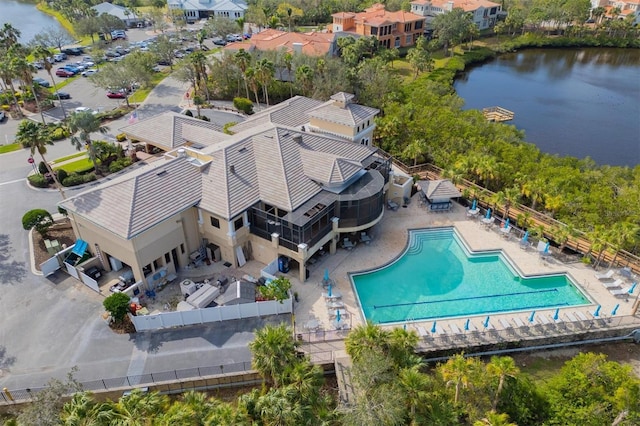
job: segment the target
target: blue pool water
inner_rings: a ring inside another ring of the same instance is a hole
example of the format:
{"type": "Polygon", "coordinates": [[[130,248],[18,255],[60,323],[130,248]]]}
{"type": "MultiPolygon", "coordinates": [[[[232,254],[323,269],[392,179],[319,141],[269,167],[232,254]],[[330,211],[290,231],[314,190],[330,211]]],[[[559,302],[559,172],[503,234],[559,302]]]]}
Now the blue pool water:
{"type": "Polygon", "coordinates": [[[452,227],[410,231],[409,243],[405,252],[395,261],[379,269],[366,272],[350,273],[351,281],[365,318],[375,323],[388,323],[496,313],[514,311],[528,311],[591,304],[590,300],[575,286],[566,274],[559,274],[530,277],[521,277],[501,251],[476,252],[472,254],[452,227]]]}

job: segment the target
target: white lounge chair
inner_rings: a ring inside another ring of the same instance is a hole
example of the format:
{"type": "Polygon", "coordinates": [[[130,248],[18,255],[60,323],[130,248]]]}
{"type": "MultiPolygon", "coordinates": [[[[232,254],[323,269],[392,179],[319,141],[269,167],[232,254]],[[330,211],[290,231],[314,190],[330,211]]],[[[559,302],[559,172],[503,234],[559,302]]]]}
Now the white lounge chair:
{"type": "Polygon", "coordinates": [[[623,283],[624,282],[620,279],[618,279],[612,282],[602,282],[602,285],[606,288],[612,290],[610,289],[620,288],[623,283]]]}
{"type": "Polygon", "coordinates": [[[449,327],[454,335],[460,335],[462,334],[461,331],[456,324],[450,322],[449,327]]]}
{"type": "Polygon", "coordinates": [[[549,325],[549,320],[546,316],[542,315],[537,315],[536,318],[539,318],[542,325],[549,325]]]}
{"type": "Polygon", "coordinates": [[[629,297],[630,295],[629,291],[631,290],[631,287],[625,287],[627,288],[617,289],[609,289],[610,293],[616,297],[623,298],[629,297]]]}
{"type": "Polygon", "coordinates": [[[577,317],[580,321],[588,321],[588,319],[584,313],[580,311],[576,311],[576,313],[575,313],[577,317]]]}
{"type": "Polygon", "coordinates": [[[564,322],[560,316],[557,317],[557,319],[554,318],[552,314],[551,315],[550,313],[549,318],[551,321],[551,322],[555,322],[556,324],[560,324],[564,323],[564,322]]]}
{"type": "Polygon", "coordinates": [[[508,320],[504,318],[500,318],[499,321],[503,328],[503,329],[507,330],[508,333],[512,334],[514,333],[513,328],[511,324],[508,320]]]}
{"type": "Polygon", "coordinates": [[[603,281],[612,280],[614,275],[615,271],[610,269],[605,273],[599,274],[601,273],[596,273],[595,276],[597,279],[603,281]]]}
{"type": "Polygon", "coordinates": [[[516,325],[516,326],[520,328],[524,328],[525,326],[524,322],[518,317],[514,317],[513,320],[513,321],[516,325]]]}
{"type": "Polygon", "coordinates": [[[446,336],[447,334],[445,330],[438,324],[437,323],[434,333],[431,333],[437,336],[446,336]]]}
{"type": "Polygon", "coordinates": [[[431,335],[427,332],[425,328],[421,326],[417,326],[416,328],[420,337],[427,337],[431,335]]]}
{"type": "Polygon", "coordinates": [[[508,227],[501,227],[500,230],[501,236],[504,238],[509,238],[511,229],[511,228],[510,224],[508,227]]]}

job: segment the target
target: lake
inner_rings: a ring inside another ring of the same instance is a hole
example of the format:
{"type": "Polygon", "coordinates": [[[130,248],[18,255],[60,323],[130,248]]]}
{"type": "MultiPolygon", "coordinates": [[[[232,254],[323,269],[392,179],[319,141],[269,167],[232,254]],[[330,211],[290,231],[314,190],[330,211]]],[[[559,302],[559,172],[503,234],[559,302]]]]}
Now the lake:
{"type": "Polygon", "coordinates": [[[487,63],[470,68],[457,79],[454,86],[459,96],[465,100],[465,108],[478,109],[493,106],[499,106],[515,112],[515,119],[510,123],[525,131],[527,141],[535,144],[542,152],[583,158],[589,156],[599,164],[634,166],[640,163],[640,49],[587,48],[583,49],[531,49],[503,55],[487,63]]]}
{"type": "Polygon", "coordinates": [[[62,28],[58,21],[54,18],[37,10],[34,2],[10,0],[0,0],[0,27],[5,23],[10,23],[17,29],[21,31],[20,42],[27,43],[38,33],[51,27],[62,28]]]}

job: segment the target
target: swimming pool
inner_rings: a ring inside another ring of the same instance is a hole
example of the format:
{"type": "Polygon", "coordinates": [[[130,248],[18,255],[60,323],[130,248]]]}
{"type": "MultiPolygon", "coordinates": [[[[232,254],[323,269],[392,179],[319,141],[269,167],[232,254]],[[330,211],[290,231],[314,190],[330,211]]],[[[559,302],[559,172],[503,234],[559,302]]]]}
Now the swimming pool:
{"type": "Polygon", "coordinates": [[[405,250],[396,260],[378,269],[348,274],[365,318],[379,324],[507,312],[559,308],[590,304],[590,299],[575,286],[567,274],[559,274],[522,277],[501,250],[478,252],[471,252],[453,227],[410,230],[408,244],[405,250]]]}

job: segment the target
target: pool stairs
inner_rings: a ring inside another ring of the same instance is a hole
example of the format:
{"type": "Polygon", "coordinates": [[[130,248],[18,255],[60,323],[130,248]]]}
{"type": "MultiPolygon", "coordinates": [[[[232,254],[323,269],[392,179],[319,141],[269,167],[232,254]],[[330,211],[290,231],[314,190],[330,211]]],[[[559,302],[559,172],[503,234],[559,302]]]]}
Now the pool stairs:
{"type": "Polygon", "coordinates": [[[409,254],[418,254],[422,252],[423,242],[440,240],[445,241],[451,240],[453,233],[453,228],[447,227],[449,228],[438,228],[411,232],[411,238],[409,247],[406,253],[409,254]]]}

